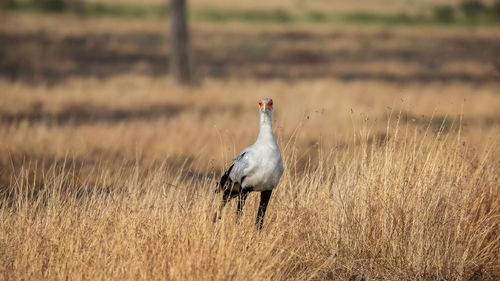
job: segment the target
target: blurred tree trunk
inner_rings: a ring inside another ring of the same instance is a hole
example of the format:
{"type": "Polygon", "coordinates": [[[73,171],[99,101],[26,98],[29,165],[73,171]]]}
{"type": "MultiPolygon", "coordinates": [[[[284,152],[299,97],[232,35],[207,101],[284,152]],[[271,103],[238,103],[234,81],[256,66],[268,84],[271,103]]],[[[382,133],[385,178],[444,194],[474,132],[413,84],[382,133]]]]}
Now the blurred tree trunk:
{"type": "Polygon", "coordinates": [[[189,38],[186,17],[186,0],[171,0],[170,11],[170,56],[169,58],[170,70],[176,82],[181,84],[188,85],[192,83],[192,79],[190,55],[189,38]]]}

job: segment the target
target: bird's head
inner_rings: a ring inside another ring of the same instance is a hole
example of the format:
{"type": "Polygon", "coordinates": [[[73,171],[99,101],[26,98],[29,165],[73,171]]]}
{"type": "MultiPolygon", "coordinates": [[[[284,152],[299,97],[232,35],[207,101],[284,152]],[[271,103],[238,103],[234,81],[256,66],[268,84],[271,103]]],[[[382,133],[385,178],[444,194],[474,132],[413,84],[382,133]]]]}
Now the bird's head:
{"type": "Polygon", "coordinates": [[[273,100],[270,98],[261,98],[258,103],[260,108],[260,111],[263,112],[272,112],[273,108],[273,100]]]}

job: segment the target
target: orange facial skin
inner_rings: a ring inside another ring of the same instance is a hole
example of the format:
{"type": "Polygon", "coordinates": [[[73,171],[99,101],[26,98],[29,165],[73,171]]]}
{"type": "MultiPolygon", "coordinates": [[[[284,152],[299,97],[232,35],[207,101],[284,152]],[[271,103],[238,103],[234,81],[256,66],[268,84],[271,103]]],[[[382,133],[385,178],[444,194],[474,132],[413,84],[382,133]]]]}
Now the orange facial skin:
{"type": "MultiPolygon", "coordinates": [[[[272,108],[273,102],[271,99],[270,101],[266,103],[266,105],[268,108],[272,108]]],[[[261,109],[263,108],[264,104],[261,99],[260,101],[259,99],[259,102],[258,102],[261,109]]]]}

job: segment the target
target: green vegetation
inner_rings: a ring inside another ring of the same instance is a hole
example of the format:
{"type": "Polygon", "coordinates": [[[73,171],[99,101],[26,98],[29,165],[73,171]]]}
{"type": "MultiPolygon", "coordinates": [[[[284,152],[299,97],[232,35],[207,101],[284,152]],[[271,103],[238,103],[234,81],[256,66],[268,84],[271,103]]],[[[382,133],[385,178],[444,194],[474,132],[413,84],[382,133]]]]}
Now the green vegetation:
{"type": "Polygon", "coordinates": [[[167,14],[167,7],[163,5],[128,5],[122,4],[118,5],[99,3],[82,3],[79,8],[74,5],[68,5],[65,1],[57,0],[49,0],[45,1],[41,1],[41,7],[36,7],[32,2],[22,1],[14,1],[13,4],[8,9],[19,12],[36,12],[34,11],[52,13],[74,12],[84,14],[90,16],[104,16],[113,17],[136,18],[158,18],[167,14]]]}
{"type": "MultiPolygon", "coordinates": [[[[456,6],[444,5],[435,6],[428,12],[422,12],[418,14],[407,14],[403,13],[393,14],[384,14],[365,12],[335,13],[316,11],[293,12],[285,9],[264,10],[254,9],[221,9],[211,8],[191,9],[189,17],[192,21],[211,22],[233,22],[266,23],[342,23],[369,25],[373,24],[380,25],[472,25],[480,24],[487,25],[500,25],[500,0],[487,6],[478,1],[467,0],[456,6]]],[[[164,5],[145,5],[90,3],[58,0],[23,1],[3,0],[1,8],[19,12],[36,12],[59,13],[66,12],[82,14],[89,16],[136,18],[160,18],[168,15],[168,7],[164,5]]]]}
{"type": "Polygon", "coordinates": [[[490,9],[490,12],[493,18],[495,18],[500,19],[500,0],[499,0],[494,3],[493,4],[490,9]]]}
{"type": "Polygon", "coordinates": [[[327,15],[321,12],[315,11],[311,11],[306,14],[306,20],[312,22],[325,22],[329,20],[327,15]]]}
{"type": "Polygon", "coordinates": [[[49,12],[61,12],[69,8],[66,2],[62,0],[42,0],[40,1],[36,1],[40,7],[42,9],[49,12]]]}
{"type": "Polygon", "coordinates": [[[196,10],[191,12],[191,19],[203,21],[224,22],[234,21],[253,22],[280,22],[282,23],[295,21],[298,19],[285,10],[279,9],[267,11],[268,10],[225,10],[206,8],[207,9],[196,10]]]}
{"type": "Polygon", "coordinates": [[[437,6],[434,8],[433,15],[435,20],[441,23],[444,23],[449,24],[454,22],[456,18],[455,17],[455,11],[451,6],[445,5],[441,5],[443,6],[437,6]]]}
{"type": "Polygon", "coordinates": [[[432,23],[432,20],[426,18],[422,16],[410,16],[405,14],[389,15],[385,15],[369,13],[359,12],[361,13],[351,13],[340,15],[340,20],[343,22],[353,23],[370,24],[396,25],[404,25],[427,24],[432,23]]]}
{"type": "Polygon", "coordinates": [[[11,9],[14,5],[14,0],[0,0],[0,9],[11,9]]]}
{"type": "Polygon", "coordinates": [[[466,0],[461,3],[459,7],[462,12],[465,16],[467,21],[472,22],[476,22],[487,9],[487,7],[479,1],[475,0],[466,0]]]}
{"type": "Polygon", "coordinates": [[[102,16],[126,17],[129,18],[157,18],[163,16],[167,14],[167,10],[166,6],[156,6],[150,5],[146,6],[142,5],[141,6],[129,5],[119,5],[97,4],[90,5],[85,5],[85,13],[89,15],[102,16]]]}

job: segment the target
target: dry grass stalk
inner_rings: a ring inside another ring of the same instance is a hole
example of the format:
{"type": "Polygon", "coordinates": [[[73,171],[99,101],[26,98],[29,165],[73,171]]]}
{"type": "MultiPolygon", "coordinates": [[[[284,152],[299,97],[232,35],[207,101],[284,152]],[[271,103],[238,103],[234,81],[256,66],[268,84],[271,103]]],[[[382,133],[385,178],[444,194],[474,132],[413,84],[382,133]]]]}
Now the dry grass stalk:
{"type": "MultiPolygon", "coordinates": [[[[245,213],[240,224],[236,223],[233,206],[225,210],[223,220],[214,224],[211,219],[217,203],[213,190],[215,180],[210,176],[195,178],[186,174],[189,167],[179,168],[166,163],[149,167],[138,162],[128,166],[101,164],[84,176],[77,174],[78,166],[70,159],[37,172],[36,162],[27,162],[17,170],[0,209],[0,267],[4,279],[164,279],[303,280],[346,279],[350,278],[387,279],[493,280],[498,278],[500,203],[498,163],[493,156],[494,146],[482,153],[472,153],[456,133],[429,132],[422,134],[405,127],[388,124],[388,138],[370,142],[370,133],[359,133],[359,145],[351,145],[341,152],[331,148],[319,150],[319,160],[300,165],[293,140],[285,149],[286,174],[272,199],[266,225],[260,233],[253,226],[254,214],[245,213]]],[[[256,199],[252,197],[246,210],[256,210],[256,199]]],[[[215,171],[207,169],[203,173],[208,176],[215,171]]]]}

